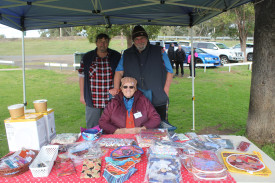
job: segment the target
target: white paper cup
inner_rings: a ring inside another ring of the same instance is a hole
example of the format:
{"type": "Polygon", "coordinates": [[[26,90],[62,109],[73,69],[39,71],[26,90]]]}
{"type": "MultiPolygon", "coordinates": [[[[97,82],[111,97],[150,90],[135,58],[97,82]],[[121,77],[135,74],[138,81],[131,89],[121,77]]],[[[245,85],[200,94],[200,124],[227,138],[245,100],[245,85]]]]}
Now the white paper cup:
{"type": "Polygon", "coordinates": [[[24,104],[16,104],[14,105],[8,106],[8,109],[10,113],[11,118],[13,119],[18,118],[24,116],[24,104]]]}
{"type": "Polygon", "coordinates": [[[38,113],[43,112],[47,112],[47,100],[45,99],[40,99],[42,100],[37,100],[33,101],[33,104],[36,112],[38,113]]]}

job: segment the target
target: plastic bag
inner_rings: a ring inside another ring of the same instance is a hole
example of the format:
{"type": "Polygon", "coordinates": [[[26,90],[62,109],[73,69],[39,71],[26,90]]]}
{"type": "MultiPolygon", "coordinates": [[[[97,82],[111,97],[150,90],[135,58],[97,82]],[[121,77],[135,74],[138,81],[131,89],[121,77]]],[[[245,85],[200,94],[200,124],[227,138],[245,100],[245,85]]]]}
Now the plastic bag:
{"type": "Polygon", "coordinates": [[[73,162],[70,158],[65,158],[67,159],[59,159],[57,160],[55,165],[56,167],[57,175],[58,177],[63,176],[71,175],[76,173],[76,172],[73,162]]]}
{"type": "Polygon", "coordinates": [[[95,143],[93,142],[95,141],[82,141],[84,142],[75,143],[74,146],[70,147],[68,150],[68,157],[72,159],[76,166],[78,166],[78,165],[82,164],[85,154],[87,154],[89,152],[89,148],[93,147],[95,143]]]}
{"type": "Polygon", "coordinates": [[[150,158],[149,156],[147,166],[145,178],[144,182],[156,182],[161,183],[170,182],[174,182],[178,183],[182,182],[181,169],[181,164],[178,158],[166,158],[155,156],[150,155],[150,158]]]}

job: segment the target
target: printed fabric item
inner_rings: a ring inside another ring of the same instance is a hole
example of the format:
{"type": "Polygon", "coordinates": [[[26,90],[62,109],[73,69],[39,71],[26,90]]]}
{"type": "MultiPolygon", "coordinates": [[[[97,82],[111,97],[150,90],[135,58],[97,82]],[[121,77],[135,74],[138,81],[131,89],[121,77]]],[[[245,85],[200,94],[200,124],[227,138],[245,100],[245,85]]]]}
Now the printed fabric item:
{"type": "Polygon", "coordinates": [[[115,159],[120,158],[122,158],[134,156],[140,154],[140,155],[144,153],[142,149],[142,148],[139,147],[135,145],[131,145],[133,146],[123,146],[118,148],[113,151],[112,150],[111,157],[115,159]]]}
{"type": "Polygon", "coordinates": [[[140,162],[141,158],[141,154],[143,154],[143,150],[140,147],[132,145],[134,146],[125,146],[118,148],[111,153],[111,156],[114,156],[112,157],[105,157],[106,162],[106,166],[104,170],[103,176],[107,181],[109,183],[122,183],[130,178],[137,170],[134,165],[139,162],[140,162]]]}
{"type": "Polygon", "coordinates": [[[56,165],[57,175],[58,177],[63,176],[71,175],[76,173],[76,171],[73,163],[71,159],[69,158],[65,158],[67,159],[60,159],[56,161],[56,165]]]}
{"type": "Polygon", "coordinates": [[[111,173],[106,169],[104,171],[103,176],[107,181],[109,183],[122,183],[128,180],[137,170],[137,169],[133,167],[133,168],[130,169],[126,174],[114,175],[111,173]]]}
{"type": "Polygon", "coordinates": [[[64,133],[60,134],[57,134],[55,138],[51,141],[51,144],[70,144],[76,142],[78,138],[78,134],[76,133],[64,133]]]}
{"type": "Polygon", "coordinates": [[[272,173],[270,169],[264,164],[261,154],[258,152],[253,152],[254,154],[243,153],[229,152],[225,151],[221,153],[221,155],[224,162],[224,163],[230,172],[241,173],[250,175],[263,176],[265,177],[270,176],[271,172],[272,173]]]}
{"type": "Polygon", "coordinates": [[[83,164],[81,173],[80,178],[100,178],[101,168],[101,158],[96,158],[98,159],[85,159],[83,162],[83,164]]]}
{"type": "Polygon", "coordinates": [[[135,155],[137,156],[128,157],[130,158],[113,159],[110,157],[105,157],[106,163],[107,164],[106,167],[107,170],[113,174],[115,174],[119,175],[120,174],[112,171],[114,171],[118,170],[124,172],[131,168],[131,167],[135,166],[135,164],[140,162],[141,158],[140,155],[135,155]],[[108,165],[112,166],[113,167],[110,167],[108,166],[107,165],[108,165]],[[108,169],[109,168],[111,169],[108,169]]]}

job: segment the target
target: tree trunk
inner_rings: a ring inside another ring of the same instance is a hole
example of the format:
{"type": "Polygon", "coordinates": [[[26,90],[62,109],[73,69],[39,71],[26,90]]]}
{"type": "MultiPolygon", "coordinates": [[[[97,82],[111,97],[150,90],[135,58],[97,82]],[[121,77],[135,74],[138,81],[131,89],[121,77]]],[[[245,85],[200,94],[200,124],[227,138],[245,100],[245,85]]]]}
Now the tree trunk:
{"type": "Polygon", "coordinates": [[[130,48],[131,47],[133,43],[131,35],[127,35],[126,37],[127,41],[127,48],[130,48]]]}
{"type": "Polygon", "coordinates": [[[256,19],[255,21],[254,44],[255,42],[254,48],[252,74],[251,85],[249,110],[247,124],[247,132],[248,138],[256,142],[261,143],[275,143],[275,10],[275,0],[255,0],[255,15],[256,19]]]}
{"type": "Polygon", "coordinates": [[[243,53],[244,58],[243,62],[247,62],[246,48],[247,32],[245,25],[246,23],[245,12],[246,11],[241,8],[237,8],[236,7],[235,12],[237,15],[237,23],[238,27],[239,35],[241,50],[243,53]]]}

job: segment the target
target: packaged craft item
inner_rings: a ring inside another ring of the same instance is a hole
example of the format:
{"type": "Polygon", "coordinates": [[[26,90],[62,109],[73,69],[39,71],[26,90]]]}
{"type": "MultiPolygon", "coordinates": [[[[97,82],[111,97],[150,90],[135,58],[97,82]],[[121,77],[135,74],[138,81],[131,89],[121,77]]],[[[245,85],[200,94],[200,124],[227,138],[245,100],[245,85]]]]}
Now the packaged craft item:
{"type": "Polygon", "coordinates": [[[255,154],[242,153],[228,152],[227,153],[226,151],[221,153],[224,163],[230,172],[240,173],[252,175],[263,176],[269,176],[271,173],[270,169],[265,165],[259,152],[254,152],[255,154]]]}
{"type": "Polygon", "coordinates": [[[143,150],[139,147],[135,145],[131,145],[133,146],[123,146],[116,149],[111,153],[111,157],[105,157],[106,165],[105,169],[104,170],[103,176],[107,181],[109,183],[123,182],[129,179],[137,170],[135,167],[135,164],[140,162],[141,158],[141,154],[144,154],[143,150]]]}
{"type": "Polygon", "coordinates": [[[101,147],[105,147],[114,148],[122,146],[137,145],[137,142],[133,139],[128,139],[112,138],[100,138],[97,142],[100,146],[101,147]]]}
{"type": "Polygon", "coordinates": [[[84,154],[83,158],[86,159],[96,159],[101,157],[105,155],[104,154],[107,152],[102,151],[101,146],[100,148],[99,144],[95,143],[92,143],[88,150],[88,152],[84,154]]]}
{"type": "Polygon", "coordinates": [[[196,180],[219,180],[226,179],[227,177],[227,171],[223,164],[219,162],[219,161],[215,153],[211,151],[199,151],[194,154],[194,156],[190,156],[184,159],[182,159],[182,162],[186,169],[193,175],[195,181],[196,180]]]}
{"type": "Polygon", "coordinates": [[[82,141],[84,142],[75,143],[74,146],[70,147],[68,150],[68,157],[72,159],[76,166],[82,164],[84,157],[89,151],[89,150],[92,146],[93,148],[95,143],[94,141],[82,141]]]}
{"type": "Polygon", "coordinates": [[[56,168],[57,174],[58,177],[63,176],[71,175],[76,173],[76,172],[73,162],[70,158],[65,158],[67,159],[60,159],[56,160],[55,164],[56,168]]]}
{"type": "Polygon", "coordinates": [[[99,128],[99,125],[96,126],[92,128],[88,129],[86,129],[81,127],[81,134],[84,140],[89,140],[93,141],[99,139],[102,134],[102,129],[99,128]]]}
{"type": "Polygon", "coordinates": [[[3,177],[13,177],[21,174],[29,170],[29,166],[36,156],[38,152],[33,150],[26,149],[22,149],[11,154],[9,154],[0,159],[0,176],[3,177]]]}
{"type": "Polygon", "coordinates": [[[143,154],[144,152],[139,146],[133,145],[131,146],[123,146],[118,148],[111,152],[111,158],[116,159],[129,157],[143,154]]]}
{"type": "Polygon", "coordinates": [[[165,158],[152,155],[154,156],[149,155],[148,160],[145,178],[144,182],[153,183],[153,182],[164,183],[169,182],[173,182],[177,183],[182,182],[181,169],[181,164],[178,158],[165,158]]]}
{"type": "Polygon", "coordinates": [[[185,141],[190,140],[187,136],[181,133],[176,135],[178,136],[176,137],[178,137],[180,141],[185,141]]]}
{"type": "Polygon", "coordinates": [[[188,132],[184,134],[191,140],[194,139],[199,139],[199,136],[194,132],[188,132]]]}
{"type": "Polygon", "coordinates": [[[75,133],[63,133],[61,134],[57,134],[55,138],[51,141],[51,144],[70,144],[75,142],[79,139],[78,138],[79,135],[75,133]]]}
{"type": "Polygon", "coordinates": [[[82,169],[81,173],[80,178],[100,178],[101,168],[101,158],[96,158],[94,159],[84,159],[82,167],[82,169]]]}
{"type": "Polygon", "coordinates": [[[229,139],[216,139],[215,142],[220,145],[222,149],[234,149],[234,146],[231,140],[229,139]]]}
{"type": "Polygon", "coordinates": [[[198,151],[202,151],[207,150],[215,151],[215,152],[220,149],[221,149],[221,146],[213,141],[202,141],[197,139],[194,139],[184,142],[184,144],[198,151]]]}
{"type": "Polygon", "coordinates": [[[138,135],[136,136],[138,143],[140,147],[149,147],[154,144],[155,141],[158,140],[162,140],[171,141],[169,134],[167,129],[142,129],[138,135]]]}
{"type": "MultiPolygon", "coordinates": [[[[178,151],[176,147],[175,147],[168,143],[170,142],[168,140],[166,144],[165,141],[160,141],[156,141],[154,145],[150,146],[148,153],[148,154],[153,155],[164,156],[162,157],[171,156],[176,156],[178,155],[178,151]],[[161,142],[165,142],[163,143],[161,142]]],[[[170,143],[174,143],[176,142],[172,142],[170,143]]]]}
{"type": "Polygon", "coordinates": [[[249,151],[248,150],[250,146],[250,143],[248,142],[241,141],[239,145],[238,145],[236,149],[243,152],[249,151]]]}

